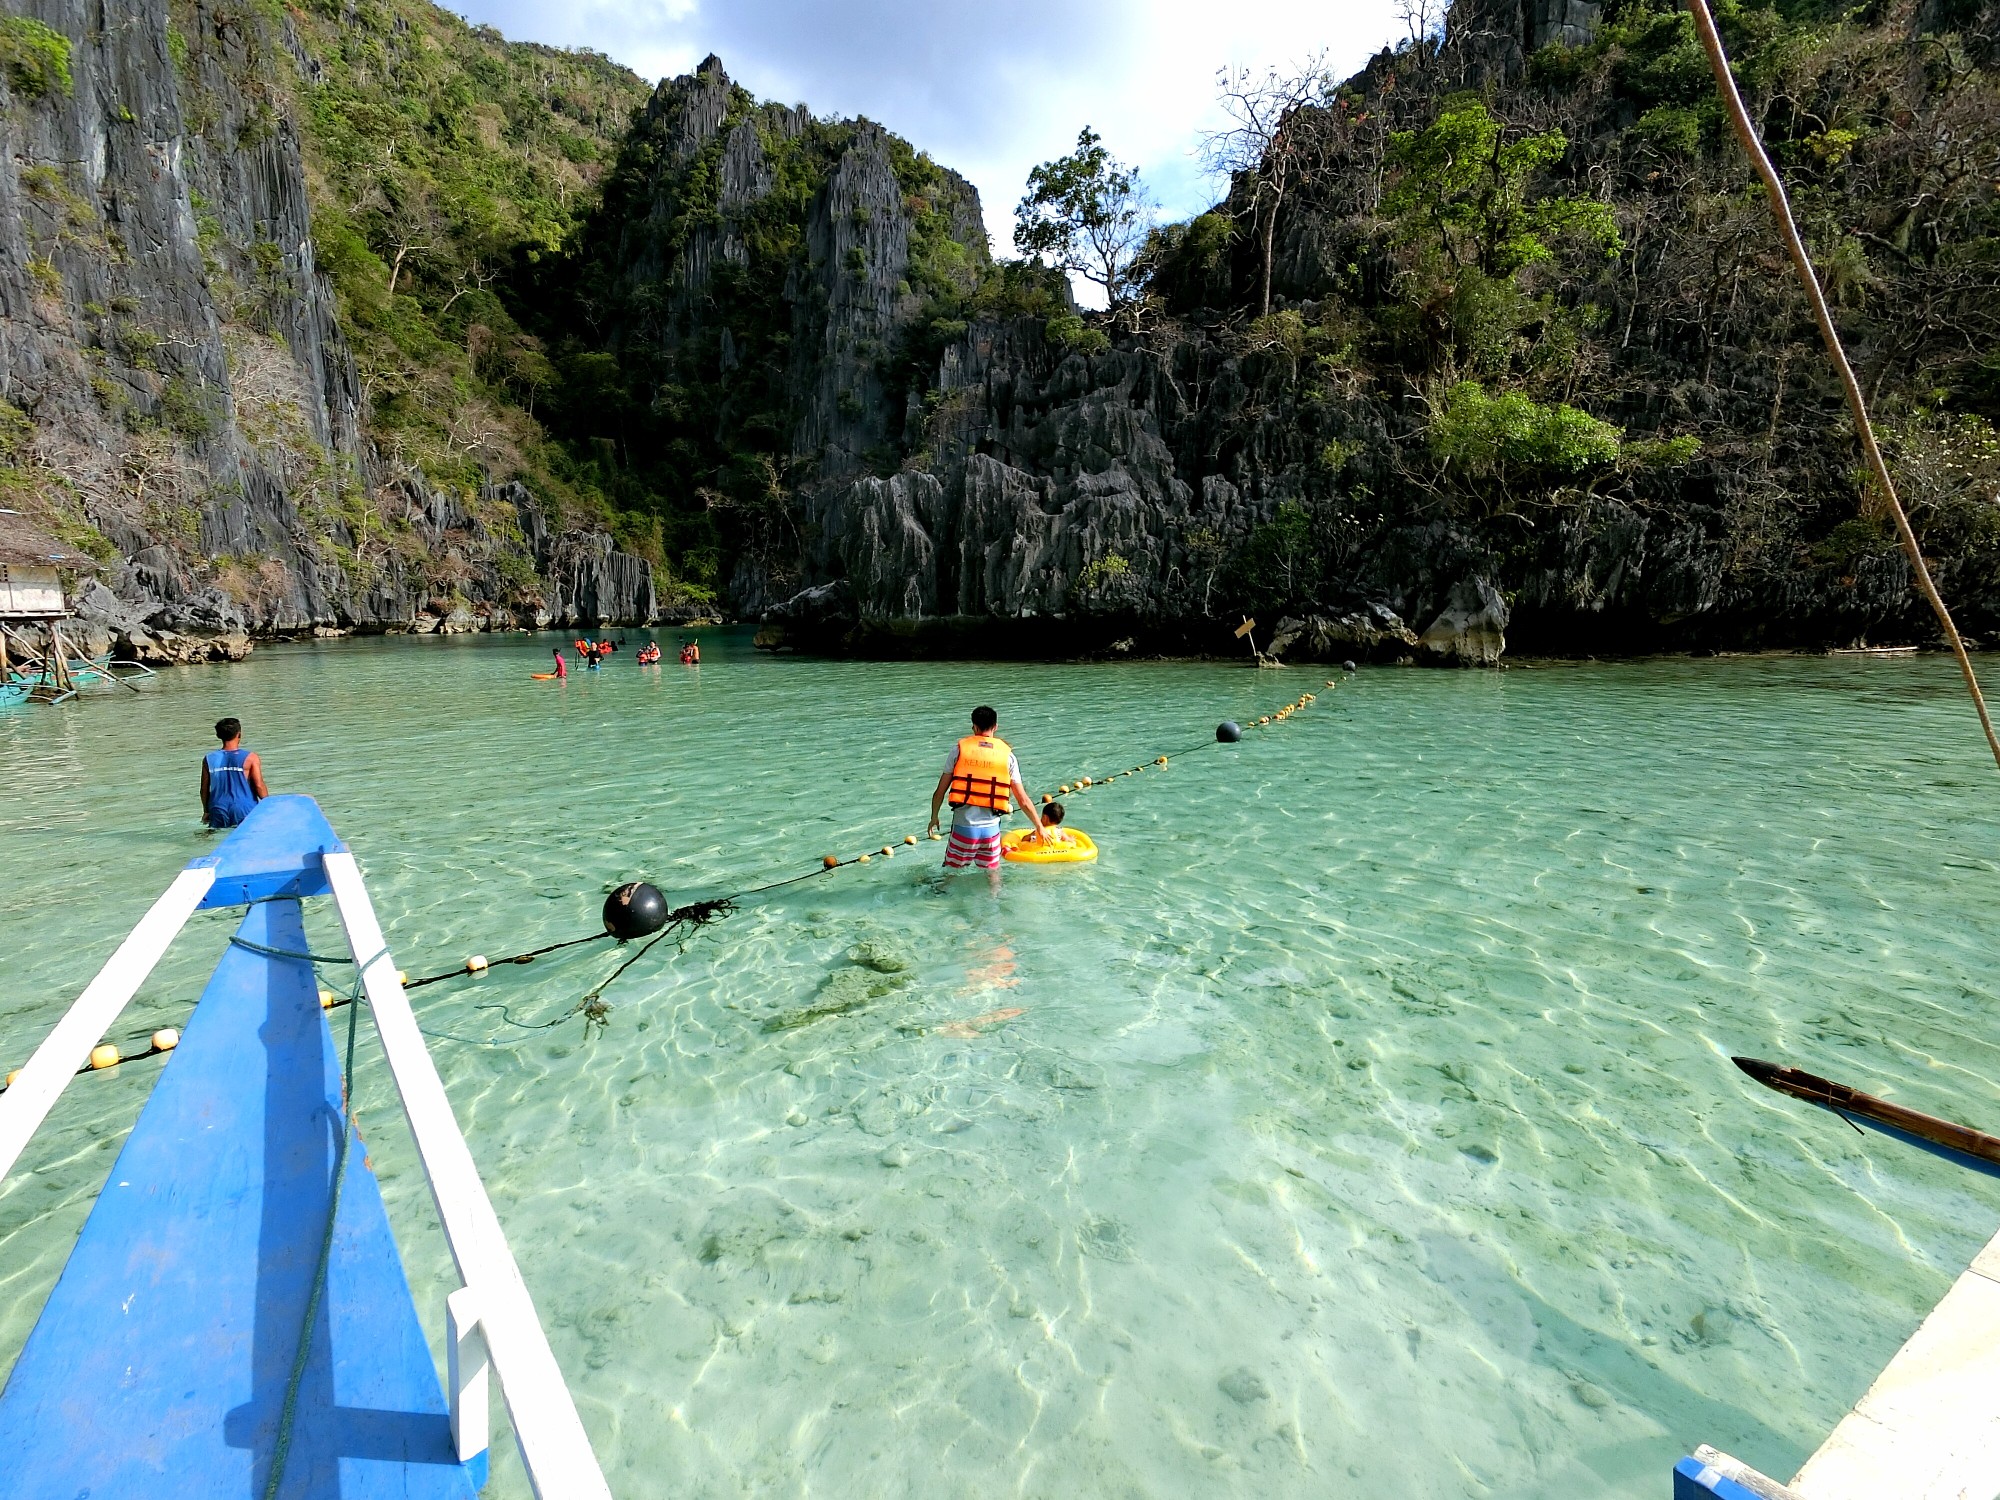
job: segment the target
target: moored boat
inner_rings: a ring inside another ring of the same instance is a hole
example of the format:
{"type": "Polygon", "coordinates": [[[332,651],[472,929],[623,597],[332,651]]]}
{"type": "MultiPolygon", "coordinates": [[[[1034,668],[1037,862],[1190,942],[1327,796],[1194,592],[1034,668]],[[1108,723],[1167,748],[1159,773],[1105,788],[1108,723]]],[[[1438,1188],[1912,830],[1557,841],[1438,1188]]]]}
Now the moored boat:
{"type": "Polygon", "coordinates": [[[10,1495],[468,1497],[486,1481],[488,1367],[498,1377],[531,1485],[539,1496],[607,1497],[610,1493],[416,1022],[354,859],[308,796],[272,796],[218,847],[183,870],[0,1096],[0,1176],[12,1171],[70,1078],[95,1066],[119,1066],[100,1040],[196,910],[246,908],[182,1035],[164,1048],[167,1060],[0,1395],[0,1437],[10,1495]],[[355,1034],[365,1002],[400,1097],[462,1282],[444,1308],[448,1378],[441,1388],[377,1185],[349,1108],[355,1034]],[[330,895],[350,949],[344,960],[311,954],[302,927],[302,902],[330,895]],[[336,1038],[316,982],[318,963],[345,963],[357,977],[336,1038]]]}

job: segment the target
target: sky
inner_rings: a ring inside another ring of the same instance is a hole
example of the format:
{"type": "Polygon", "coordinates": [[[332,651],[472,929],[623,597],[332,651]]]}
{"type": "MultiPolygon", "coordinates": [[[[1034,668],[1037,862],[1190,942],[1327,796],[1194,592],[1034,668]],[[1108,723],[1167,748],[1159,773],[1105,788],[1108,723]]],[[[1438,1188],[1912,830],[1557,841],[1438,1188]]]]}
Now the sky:
{"type": "Polygon", "coordinates": [[[867,115],[976,184],[996,253],[1012,254],[1013,211],[1032,165],[1068,153],[1085,124],[1097,130],[1115,156],[1136,166],[1165,219],[1186,218],[1221,196],[1198,157],[1201,134],[1221,123],[1215,105],[1216,70],[1231,65],[1256,69],[1296,62],[1323,51],[1333,72],[1344,77],[1402,31],[1395,0],[1012,0],[1004,4],[895,0],[448,0],[453,9],[510,37],[599,50],[651,80],[689,71],[710,51],[720,56],[731,77],[762,99],[808,105],[816,115],[867,115]]]}

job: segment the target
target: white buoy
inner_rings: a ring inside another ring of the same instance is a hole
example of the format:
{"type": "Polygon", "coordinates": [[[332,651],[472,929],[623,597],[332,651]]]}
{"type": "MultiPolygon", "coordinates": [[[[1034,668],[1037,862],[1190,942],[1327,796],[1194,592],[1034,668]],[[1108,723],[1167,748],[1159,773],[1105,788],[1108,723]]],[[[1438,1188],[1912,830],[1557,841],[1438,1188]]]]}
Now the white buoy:
{"type": "Polygon", "coordinates": [[[117,1064],[121,1059],[118,1049],[114,1044],[103,1043],[92,1050],[88,1061],[92,1068],[100,1070],[117,1064]]]}
{"type": "Polygon", "coordinates": [[[489,959],[484,955],[473,955],[467,961],[465,966],[468,972],[477,974],[486,971],[489,967],[489,959]]]}
{"type": "Polygon", "coordinates": [[[171,1051],[177,1046],[181,1036],[176,1028],[164,1028],[152,1034],[151,1045],[157,1051],[171,1051]]]}

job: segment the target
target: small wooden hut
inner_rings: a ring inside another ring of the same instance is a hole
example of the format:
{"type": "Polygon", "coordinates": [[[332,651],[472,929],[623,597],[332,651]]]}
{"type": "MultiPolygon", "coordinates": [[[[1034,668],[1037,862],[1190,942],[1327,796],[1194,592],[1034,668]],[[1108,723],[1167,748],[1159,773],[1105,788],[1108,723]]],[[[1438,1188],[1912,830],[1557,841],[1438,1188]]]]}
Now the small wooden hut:
{"type": "Polygon", "coordinates": [[[47,699],[66,697],[76,691],[60,626],[70,615],[62,581],[62,571],[93,571],[97,563],[87,555],[66,547],[20,512],[0,508],[0,696],[12,687],[18,695],[47,699]],[[43,641],[29,640],[20,632],[38,627],[43,641]]]}

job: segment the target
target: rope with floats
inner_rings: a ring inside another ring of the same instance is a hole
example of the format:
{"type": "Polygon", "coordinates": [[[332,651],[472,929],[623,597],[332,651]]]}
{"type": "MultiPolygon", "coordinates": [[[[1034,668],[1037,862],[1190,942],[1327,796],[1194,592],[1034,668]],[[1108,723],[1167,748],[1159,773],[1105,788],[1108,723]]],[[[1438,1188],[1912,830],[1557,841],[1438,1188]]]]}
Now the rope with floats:
{"type": "MultiPolygon", "coordinates": [[[[809,871],[669,909],[656,887],[639,880],[615,889],[605,901],[603,930],[495,959],[477,953],[455,968],[414,978],[399,970],[398,981],[406,991],[457,978],[473,977],[506,965],[527,965],[546,955],[611,939],[622,945],[640,938],[647,940],[573,1004],[548,1020],[517,1021],[506,1003],[480,1004],[476,1009],[500,1011],[502,1023],[525,1032],[548,1030],[581,1015],[588,1030],[602,1030],[613,1009],[602,999],[604,992],[662,941],[673,939],[679,952],[704,928],[735,913],[745,900],[822,878],[836,870],[893,857],[900,849],[918,846],[921,838],[913,834],[871,850],[848,856],[827,854],[809,871]]],[[[1079,775],[1059,784],[1058,792],[1040,798],[1045,806],[1059,796],[1077,796],[1146,772],[1168,769],[1175,760],[1212,745],[1238,743],[1248,732],[1281,724],[1317,701],[1318,693],[1308,692],[1276,709],[1244,722],[1222,721],[1212,738],[1101,776],[1079,775]]],[[[181,1038],[175,1027],[154,1031],[147,1048],[127,1054],[110,1042],[99,1044],[78,1076],[172,1052],[181,1038]]],[[[230,944],[270,957],[297,960],[319,966],[353,966],[351,957],[278,949],[232,935],[230,944]]],[[[358,971],[346,994],[323,986],[317,991],[321,1008],[329,1012],[355,1004],[363,995],[358,971]]],[[[473,1045],[497,1045],[421,1027],[426,1035],[473,1045]]],[[[0,1084],[0,1094],[13,1083],[17,1069],[0,1084]]],[[[1325,687],[1335,689],[1339,681],[1328,678],[1325,687]]]]}
{"type": "MultiPolygon", "coordinates": [[[[740,901],[759,894],[812,880],[843,868],[871,863],[878,858],[893,858],[899,849],[918,846],[919,836],[911,834],[873,850],[845,857],[833,853],[822,856],[820,868],[669,913],[669,924],[584,995],[575,1005],[550,1021],[537,1024],[536,1029],[553,1026],[581,1013],[588,1027],[601,1028],[608,1023],[611,1007],[601,998],[609,986],[641,960],[662,939],[678,936],[678,951],[683,951],[694,929],[733,912],[740,901]],[[706,914],[695,914],[696,907],[714,908],[706,914]]],[[[1046,806],[1056,795],[1073,796],[1152,770],[1166,770],[1175,759],[1211,745],[1237,743],[1248,730],[1273,727],[1317,702],[1318,693],[1307,692],[1291,702],[1241,725],[1229,720],[1218,725],[1213,738],[1100,777],[1080,776],[1060,784],[1057,794],[1045,794],[1040,801],[1046,806]]],[[[1326,679],[1327,689],[1337,688],[1337,679],[1326,679]]],[[[933,841],[943,838],[941,834],[928,834],[933,841]]]]}

